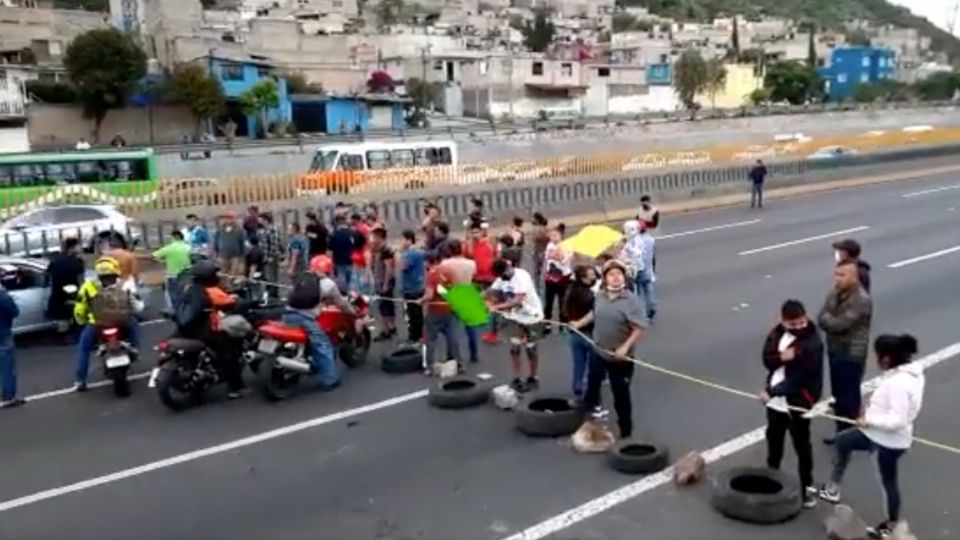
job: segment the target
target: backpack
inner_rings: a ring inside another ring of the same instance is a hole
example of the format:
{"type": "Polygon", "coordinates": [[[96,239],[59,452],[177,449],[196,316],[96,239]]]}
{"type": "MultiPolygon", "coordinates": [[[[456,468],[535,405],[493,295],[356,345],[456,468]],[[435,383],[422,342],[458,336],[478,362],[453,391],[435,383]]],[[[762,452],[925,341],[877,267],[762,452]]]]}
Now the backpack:
{"type": "Polygon", "coordinates": [[[287,301],[289,307],[296,309],[305,310],[313,309],[320,305],[321,301],[321,295],[320,278],[313,274],[307,274],[297,279],[290,294],[287,301]]]}
{"type": "Polygon", "coordinates": [[[129,292],[123,289],[120,283],[107,287],[101,287],[97,294],[90,299],[91,305],[91,311],[97,324],[109,326],[126,326],[129,322],[130,318],[134,311],[133,304],[129,292]]]}

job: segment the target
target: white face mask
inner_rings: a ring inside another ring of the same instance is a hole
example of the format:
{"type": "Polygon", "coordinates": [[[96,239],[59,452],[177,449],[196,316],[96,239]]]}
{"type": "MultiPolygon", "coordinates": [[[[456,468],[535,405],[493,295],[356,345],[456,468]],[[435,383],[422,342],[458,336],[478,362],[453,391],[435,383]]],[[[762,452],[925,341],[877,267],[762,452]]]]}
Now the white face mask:
{"type": "Polygon", "coordinates": [[[836,250],[835,253],[835,261],[837,262],[841,262],[843,257],[842,258],[842,254],[840,251],[836,250]]]}

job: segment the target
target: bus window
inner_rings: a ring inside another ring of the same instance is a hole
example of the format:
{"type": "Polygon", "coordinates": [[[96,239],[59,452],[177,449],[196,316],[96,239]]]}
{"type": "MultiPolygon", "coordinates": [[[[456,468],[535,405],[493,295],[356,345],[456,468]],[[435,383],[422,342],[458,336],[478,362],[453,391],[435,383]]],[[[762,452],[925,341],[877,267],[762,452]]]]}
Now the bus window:
{"type": "Polygon", "coordinates": [[[364,168],[363,156],[358,154],[345,154],[341,156],[338,168],[340,170],[363,170],[364,168]]]}
{"type": "Polygon", "coordinates": [[[452,153],[449,147],[442,147],[436,149],[438,158],[437,164],[444,165],[450,165],[453,163],[452,158],[452,153]]]}
{"type": "Polygon", "coordinates": [[[413,167],[415,160],[413,151],[408,149],[403,150],[395,150],[391,152],[391,161],[394,167],[404,167],[406,168],[413,167]]]}
{"type": "Polygon", "coordinates": [[[99,165],[94,162],[79,162],[76,164],[77,180],[81,183],[90,183],[99,182],[101,179],[101,171],[99,165]]]}
{"type": "Polygon", "coordinates": [[[24,186],[43,185],[45,178],[43,173],[42,166],[30,164],[22,164],[14,167],[14,185],[24,186]]]}
{"type": "Polygon", "coordinates": [[[366,155],[367,159],[368,167],[371,170],[387,169],[392,167],[390,152],[385,150],[377,150],[373,151],[368,151],[366,155]]]}
{"type": "Polygon", "coordinates": [[[106,164],[109,178],[116,181],[126,181],[131,179],[131,163],[127,161],[111,161],[106,164]]]}
{"type": "Polygon", "coordinates": [[[424,167],[427,166],[432,166],[436,164],[436,150],[432,148],[420,148],[416,150],[415,161],[416,166],[424,167]]]}
{"type": "Polygon", "coordinates": [[[329,150],[325,151],[318,151],[314,157],[310,169],[311,172],[324,171],[332,171],[336,162],[338,151],[334,150],[329,150]]]}
{"type": "Polygon", "coordinates": [[[75,166],[71,163],[50,163],[46,165],[46,176],[47,180],[54,184],[62,184],[75,182],[75,166]]]}
{"type": "Polygon", "coordinates": [[[8,166],[0,165],[0,187],[5,187],[9,186],[13,184],[14,172],[12,166],[8,166]]]}

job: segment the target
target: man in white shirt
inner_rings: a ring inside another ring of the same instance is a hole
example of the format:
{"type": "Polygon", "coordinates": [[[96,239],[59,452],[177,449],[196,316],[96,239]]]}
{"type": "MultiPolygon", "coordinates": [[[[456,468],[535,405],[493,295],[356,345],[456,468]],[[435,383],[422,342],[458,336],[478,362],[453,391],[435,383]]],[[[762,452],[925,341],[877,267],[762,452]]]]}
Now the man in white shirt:
{"type": "Polygon", "coordinates": [[[486,294],[489,309],[502,315],[505,322],[503,332],[509,339],[513,380],[510,387],[519,392],[534,390],[539,387],[538,370],[538,354],[536,342],[542,334],[544,315],[542,304],[537,292],[533,279],[527,271],[521,268],[514,268],[510,261],[501,258],[494,262],[493,270],[497,278],[486,294]],[[523,381],[520,358],[522,349],[526,349],[529,371],[527,379],[523,381]]]}

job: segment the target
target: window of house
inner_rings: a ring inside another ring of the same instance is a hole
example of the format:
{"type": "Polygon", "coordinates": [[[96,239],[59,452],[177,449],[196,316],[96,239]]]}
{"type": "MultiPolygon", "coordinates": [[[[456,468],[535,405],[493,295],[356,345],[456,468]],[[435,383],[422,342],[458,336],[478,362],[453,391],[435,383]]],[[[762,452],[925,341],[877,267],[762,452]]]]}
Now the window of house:
{"type": "Polygon", "coordinates": [[[841,73],[837,75],[837,82],[842,84],[847,82],[847,76],[845,73],[841,73]]]}
{"type": "Polygon", "coordinates": [[[444,65],[443,61],[439,60],[438,60],[434,62],[434,70],[438,71],[442,71],[444,69],[444,65]]]}
{"type": "Polygon", "coordinates": [[[610,68],[608,67],[599,67],[597,70],[597,75],[600,77],[609,77],[610,75],[610,68]]]}
{"type": "Polygon", "coordinates": [[[869,74],[865,73],[861,74],[860,80],[862,83],[866,83],[869,82],[869,74]]]}
{"type": "Polygon", "coordinates": [[[244,79],[243,72],[243,66],[239,64],[223,64],[221,67],[221,76],[224,81],[241,81],[244,79]]]}
{"type": "Polygon", "coordinates": [[[55,73],[46,71],[44,72],[40,72],[38,77],[41,82],[48,83],[52,83],[56,81],[56,77],[55,73]]]}
{"type": "Polygon", "coordinates": [[[862,66],[865,67],[869,67],[870,63],[870,61],[869,57],[864,57],[862,60],[862,66]]]}
{"type": "Polygon", "coordinates": [[[564,77],[572,77],[573,73],[572,64],[570,63],[561,63],[561,75],[564,77]]]}
{"type": "Polygon", "coordinates": [[[543,62],[535,61],[532,65],[531,71],[532,75],[543,75],[544,69],[543,62]]]}

